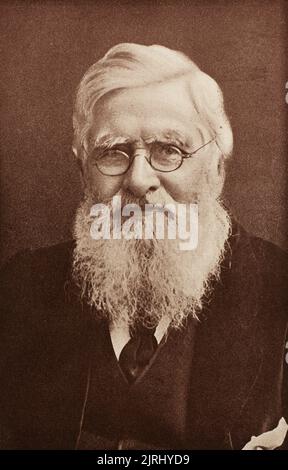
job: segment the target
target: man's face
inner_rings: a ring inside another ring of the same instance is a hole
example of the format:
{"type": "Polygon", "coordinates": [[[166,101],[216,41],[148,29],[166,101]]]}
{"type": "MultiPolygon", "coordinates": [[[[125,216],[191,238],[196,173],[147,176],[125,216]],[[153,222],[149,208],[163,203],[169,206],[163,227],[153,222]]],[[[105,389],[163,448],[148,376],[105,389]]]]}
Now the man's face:
{"type": "Polygon", "coordinates": [[[144,323],[152,320],[156,324],[164,315],[169,317],[175,326],[181,326],[188,315],[198,314],[204,296],[209,293],[211,281],[218,276],[230,225],[229,217],[218,198],[222,185],[222,176],[218,171],[220,152],[214,140],[190,158],[184,159],[182,166],[175,171],[164,173],[152,168],[147,160],[152,141],[168,143],[186,152],[192,152],[211,140],[214,136],[203,124],[199,115],[192,106],[189,94],[183,82],[178,80],[139,88],[117,91],[101,99],[94,113],[94,122],[86,148],[88,156],[83,166],[86,196],[77,212],[74,230],[76,241],[73,266],[75,279],[90,304],[99,312],[115,324],[130,323],[140,319],[144,323]],[[116,194],[120,195],[122,203],[132,202],[143,206],[143,201],[154,204],[179,203],[199,203],[199,227],[197,249],[189,251],[179,251],[178,240],[160,240],[155,237],[151,240],[104,239],[96,240],[91,237],[90,230],[93,219],[89,214],[92,205],[101,201],[111,206],[111,200],[116,194]],[[115,148],[128,154],[132,160],[128,171],[120,176],[104,176],[97,167],[94,159],[110,141],[117,141],[115,148]]]}
{"type": "Polygon", "coordinates": [[[94,195],[98,200],[110,199],[121,190],[138,198],[142,198],[148,193],[166,192],[176,202],[192,202],[208,189],[217,192],[220,179],[218,169],[219,150],[213,141],[190,158],[184,159],[182,166],[173,172],[165,173],[153,169],[148,162],[149,152],[149,144],[154,140],[171,144],[186,152],[192,152],[211,140],[214,136],[204,125],[196,111],[192,106],[190,97],[183,81],[175,80],[162,84],[155,84],[139,88],[117,91],[103,98],[98,104],[94,116],[95,120],[91,130],[87,161],[84,165],[84,177],[89,193],[94,195]],[[102,145],[105,141],[116,138],[119,143],[115,147],[128,153],[133,158],[133,162],[126,174],[119,176],[106,176],[100,173],[92,158],[90,153],[93,148],[102,145]]]}

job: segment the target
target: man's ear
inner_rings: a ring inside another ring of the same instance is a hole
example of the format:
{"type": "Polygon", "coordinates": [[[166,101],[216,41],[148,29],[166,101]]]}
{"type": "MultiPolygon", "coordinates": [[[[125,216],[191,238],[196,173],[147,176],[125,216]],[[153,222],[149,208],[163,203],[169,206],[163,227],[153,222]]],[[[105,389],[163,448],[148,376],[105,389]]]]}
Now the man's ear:
{"type": "Polygon", "coordinates": [[[84,173],[83,166],[82,162],[80,158],[77,158],[77,164],[79,171],[80,169],[81,178],[83,178],[84,177],[84,173]]]}
{"type": "Polygon", "coordinates": [[[80,178],[83,190],[85,191],[85,190],[87,186],[85,167],[85,164],[83,160],[79,154],[77,149],[73,144],[72,149],[72,151],[75,157],[76,157],[76,161],[78,168],[80,171],[80,178]]]}
{"type": "Polygon", "coordinates": [[[85,173],[85,169],[83,161],[79,158],[77,160],[77,164],[80,171],[80,177],[82,185],[82,187],[85,191],[87,184],[85,173]]]}
{"type": "Polygon", "coordinates": [[[85,175],[84,164],[82,160],[78,154],[77,150],[74,148],[72,148],[74,154],[76,158],[76,163],[80,172],[80,178],[82,186],[85,190],[86,184],[85,179],[85,175]]]}
{"type": "Polygon", "coordinates": [[[217,184],[218,188],[217,189],[218,195],[220,195],[223,189],[225,178],[225,158],[223,154],[220,155],[217,166],[218,179],[217,184]]]}
{"type": "Polygon", "coordinates": [[[210,166],[209,177],[209,183],[212,190],[215,194],[217,198],[221,193],[224,185],[225,175],[225,159],[222,153],[217,156],[212,156],[212,161],[210,166]]]}
{"type": "Polygon", "coordinates": [[[225,158],[223,154],[220,155],[217,167],[218,174],[223,186],[225,178],[225,158]]]}

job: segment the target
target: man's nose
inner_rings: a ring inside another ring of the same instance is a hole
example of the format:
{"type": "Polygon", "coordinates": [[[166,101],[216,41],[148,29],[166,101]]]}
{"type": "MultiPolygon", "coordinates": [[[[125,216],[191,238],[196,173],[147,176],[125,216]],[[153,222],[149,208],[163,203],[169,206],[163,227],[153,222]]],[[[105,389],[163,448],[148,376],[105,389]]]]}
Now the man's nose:
{"type": "Polygon", "coordinates": [[[146,158],[146,152],[138,152],[134,157],[131,165],[128,171],[124,176],[123,187],[126,191],[128,191],[137,197],[142,197],[146,195],[148,191],[153,191],[157,190],[160,186],[160,181],[158,176],[156,172],[149,163],[146,158]]]}

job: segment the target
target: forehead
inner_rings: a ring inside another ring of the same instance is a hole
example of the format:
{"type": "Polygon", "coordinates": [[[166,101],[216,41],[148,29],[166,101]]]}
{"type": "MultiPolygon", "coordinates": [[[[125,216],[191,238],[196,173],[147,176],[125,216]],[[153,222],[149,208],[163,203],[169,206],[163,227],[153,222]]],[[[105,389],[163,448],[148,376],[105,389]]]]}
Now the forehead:
{"type": "Polygon", "coordinates": [[[195,138],[195,135],[199,133],[203,134],[204,125],[198,113],[194,107],[187,88],[182,80],[176,80],[168,82],[129,89],[117,90],[103,97],[94,109],[93,117],[94,117],[91,129],[91,137],[98,141],[105,140],[106,136],[124,137],[128,140],[148,139],[156,136],[174,139],[184,143],[195,138]]]}

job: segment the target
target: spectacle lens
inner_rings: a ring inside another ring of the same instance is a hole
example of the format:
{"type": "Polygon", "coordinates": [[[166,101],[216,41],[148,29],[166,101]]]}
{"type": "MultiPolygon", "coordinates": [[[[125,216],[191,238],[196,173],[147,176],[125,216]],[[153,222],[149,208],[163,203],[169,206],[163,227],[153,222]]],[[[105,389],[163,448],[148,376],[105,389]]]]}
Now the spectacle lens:
{"type": "Polygon", "coordinates": [[[153,168],[160,171],[167,172],[175,170],[181,166],[182,160],[182,154],[180,150],[176,147],[166,144],[156,143],[152,146],[151,153],[151,164],[153,168]]]}
{"type": "Polygon", "coordinates": [[[111,149],[106,151],[102,154],[96,158],[96,164],[100,172],[104,174],[104,175],[113,176],[124,174],[127,170],[129,166],[130,162],[129,156],[125,153],[119,150],[115,149],[111,149]]]}
{"type": "MultiPolygon", "coordinates": [[[[207,142],[197,149],[190,153],[183,152],[177,147],[168,143],[155,142],[151,145],[148,162],[149,162],[153,169],[163,172],[171,172],[177,170],[183,164],[183,159],[191,157],[197,152],[215,140],[214,138],[207,142]]],[[[103,151],[99,156],[98,151],[94,156],[92,151],[92,157],[99,171],[103,174],[109,176],[119,176],[125,174],[128,170],[133,160],[128,154],[118,149],[113,148],[103,151]]]]}

